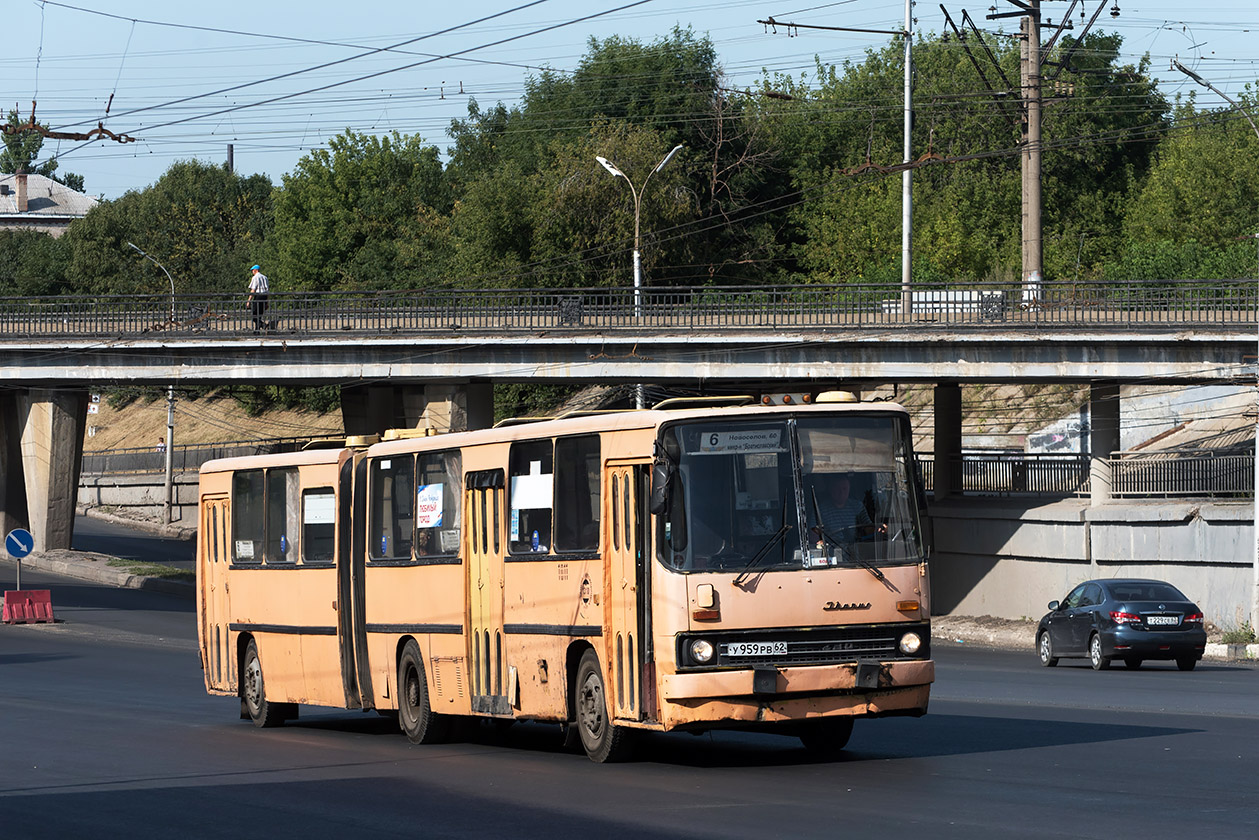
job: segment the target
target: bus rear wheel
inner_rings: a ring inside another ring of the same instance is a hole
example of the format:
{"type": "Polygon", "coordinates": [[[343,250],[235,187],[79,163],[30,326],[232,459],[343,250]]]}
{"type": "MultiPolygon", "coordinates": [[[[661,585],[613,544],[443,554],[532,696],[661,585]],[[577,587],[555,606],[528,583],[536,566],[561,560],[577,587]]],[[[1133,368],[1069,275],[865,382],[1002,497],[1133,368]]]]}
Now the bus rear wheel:
{"type": "Polygon", "coordinates": [[[271,703],[266,699],[262,667],[255,642],[251,639],[247,646],[244,659],[244,665],[241,672],[241,695],[247,712],[255,727],[264,728],[279,726],[287,716],[286,711],[286,704],[271,703]]]}
{"type": "Polygon", "coordinates": [[[842,717],[807,723],[800,731],[798,736],[807,751],[819,757],[835,757],[844,750],[852,734],[854,722],[852,717],[842,717]]]}
{"type": "Polygon", "coordinates": [[[612,722],[598,655],[592,650],[588,650],[583,654],[578,667],[574,698],[576,726],[583,747],[588,757],[597,763],[615,762],[624,759],[630,751],[630,733],[612,722]]]}
{"type": "Polygon", "coordinates": [[[408,640],[399,659],[398,674],[398,717],[400,728],[413,744],[430,744],[442,742],[448,735],[450,730],[450,718],[432,711],[421,654],[417,643],[413,640],[408,640]]]}

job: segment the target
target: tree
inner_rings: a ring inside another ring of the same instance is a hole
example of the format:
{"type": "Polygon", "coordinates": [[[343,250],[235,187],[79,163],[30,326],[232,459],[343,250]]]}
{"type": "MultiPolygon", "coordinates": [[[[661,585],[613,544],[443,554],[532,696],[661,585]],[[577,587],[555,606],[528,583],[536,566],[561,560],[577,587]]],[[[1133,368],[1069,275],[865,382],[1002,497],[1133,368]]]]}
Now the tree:
{"type": "Polygon", "coordinates": [[[96,205],[84,218],[74,221],[65,235],[72,252],[68,281],[81,292],[127,294],[153,292],[167,287],[164,275],[127,246],[130,241],[154,257],[171,273],[178,293],[243,290],[251,263],[265,261],[266,243],[272,221],[270,180],[264,175],[240,176],[221,166],[195,161],[175,162],[154,185],[96,205]]]}
{"type": "Polygon", "coordinates": [[[0,230],[0,296],[34,297],[59,295],[67,292],[66,273],[69,262],[70,250],[64,238],[55,238],[45,233],[31,230],[0,230]]]}
{"type": "Polygon", "coordinates": [[[424,144],[419,137],[397,134],[381,137],[348,131],[329,140],[328,149],[318,149],[300,160],[294,172],[285,176],[275,199],[275,227],[271,243],[275,270],[296,288],[317,290],[388,288],[413,285],[408,278],[421,256],[412,249],[400,249],[399,242],[417,242],[421,218],[431,219],[433,214],[449,214],[453,202],[435,147],[424,144]]]}
{"type": "Polygon", "coordinates": [[[42,148],[44,138],[39,132],[28,128],[22,130],[22,126],[28,126],[28,122],[21,119],[15,110],[9,110],[6,124],[15,131],[11,133],[6,132],[0,135],[3,140],[4,148],[0,153],[0,172],[11,174],[22,171],[51,178],[78,192],[84,192],[84,181],[82,176],[74,173],[66,173],[59,177],[55,173],[58,167],[57,158],[51,158],[37,167],[32,168],[42,148]]]}

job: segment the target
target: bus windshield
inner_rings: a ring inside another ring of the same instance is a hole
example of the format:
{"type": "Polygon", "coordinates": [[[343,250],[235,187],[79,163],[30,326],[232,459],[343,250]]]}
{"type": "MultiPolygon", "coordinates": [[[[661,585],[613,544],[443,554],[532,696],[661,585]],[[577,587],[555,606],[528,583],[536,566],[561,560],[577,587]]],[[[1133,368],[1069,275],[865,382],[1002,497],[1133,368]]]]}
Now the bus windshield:
{"type": "Polygon", "coordinates": [[[672,468],[666,511],[661,518],[660,561],[680,572],[773,570],[878,564],[915,563],[924,560],[916,485],[906,423],[892,416],[835,415],[759,420],[716,420],[679,424],[662,429],[661,446],[672,468]]]}

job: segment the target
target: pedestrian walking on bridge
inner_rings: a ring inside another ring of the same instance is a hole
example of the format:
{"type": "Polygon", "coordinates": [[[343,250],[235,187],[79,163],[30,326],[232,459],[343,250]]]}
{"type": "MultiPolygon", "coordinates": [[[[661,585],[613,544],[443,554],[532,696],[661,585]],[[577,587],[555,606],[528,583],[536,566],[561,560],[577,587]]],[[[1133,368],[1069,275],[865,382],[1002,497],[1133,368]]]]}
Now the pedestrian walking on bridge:
{"type": "Polygon", "coordinates": [[[248,297],[245,308],[251,311],[254,332],[269,328],[263,317],[268,309],[269,293],[269,286],[267,277],[261,273],[260,266],[256,264],[251,267],[252,276],[248,288],[248,297]]]}

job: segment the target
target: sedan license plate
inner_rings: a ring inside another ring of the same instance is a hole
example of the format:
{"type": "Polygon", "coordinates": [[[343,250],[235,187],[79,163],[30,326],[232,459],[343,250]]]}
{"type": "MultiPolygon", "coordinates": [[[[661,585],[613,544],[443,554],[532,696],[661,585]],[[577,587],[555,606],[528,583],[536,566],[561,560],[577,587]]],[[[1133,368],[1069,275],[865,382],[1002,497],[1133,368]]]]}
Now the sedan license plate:
{"type": "Polygon", "coordinates": [[[728,643],[725,655],[732,657],[745,657],[783,655],[788,654],[788,644],[784,641],[767,641],[763,642],[742,642],[728,643]]]}
{"type": "Polygon", "coordinates": [[[1180,616],[1168,616],[1152,615],[1145,618],[1146,624],[1150,626],[1178,626],[1180,622],[1180,616]]]}

